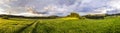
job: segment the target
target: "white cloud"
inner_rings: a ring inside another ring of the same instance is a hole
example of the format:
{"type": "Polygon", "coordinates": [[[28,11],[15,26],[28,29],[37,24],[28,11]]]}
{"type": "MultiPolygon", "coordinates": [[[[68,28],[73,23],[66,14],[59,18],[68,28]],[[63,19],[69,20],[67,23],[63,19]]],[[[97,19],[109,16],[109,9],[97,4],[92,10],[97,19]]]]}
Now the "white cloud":
{"type": "Polygon", "coordinates": [[[120,13],[120,0],[110,0],[107,4],[108,8],[107,6],[107,10],[109,14],[113,14],[120,13]]]}
{"type": "Polygon", "coordinates": [[[3,12],[4,11],[1,7],[0,10],[0,14],[5,14],[7,13],[3,12]]]}
{"type": "Polygon", "coordinates": [[[0,4],[7,4],[13,1],[18,1],[16,0],[0,0],[0,4]]]}
{"type": "Polygon", "coordinates": [[[111,0],[108,4],[108,6],[110,6],[114,8],[120,9],[120,0],[111,0]]]}
{"type": "Polygon", "coordinates": [[[92,10],[93,14],[106,14],[107,13],[107,9],[104,7],[96,9],[93,11],[92,10]]]}
{"type": "Polygon", "coordinates": [[[65,14],[66,16],[68,12],[69,13],[73,11],[74,7],[74,5],[66,6],[68,5],[57,6],[59,5],[49,5],[45,7],[44,6],[43,10],[48,12],[50,16],[51,15],[58,15],[60,13],[64,13],[62,14],[67,13],[65,14]]]}
{"type": "Polygon", "coordinates": [[[20,13],[18,14],[11,14],[13,15],[24,16],[49,16],[47,15],[42,14],[38,14],[26,13],[20,13]]]}

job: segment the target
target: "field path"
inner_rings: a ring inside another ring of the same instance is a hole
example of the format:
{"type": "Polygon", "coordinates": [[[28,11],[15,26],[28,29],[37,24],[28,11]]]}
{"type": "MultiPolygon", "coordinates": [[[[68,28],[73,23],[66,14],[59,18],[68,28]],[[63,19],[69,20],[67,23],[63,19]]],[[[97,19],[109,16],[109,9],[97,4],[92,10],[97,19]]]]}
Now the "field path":
{"type": "Polygon", "coordinates": [[[36,19],[34,22],[26,26],[15,32],[16,33],[28,33],[35,32],[32,30],[34,30],[38,22],[36,19]]]}
{"type": "Polygon", "coordinates": [[[34,28],[32,29],[32,33],[38,33],[36,32],[38,23],[37,21],[34,25],[34,28]]]}

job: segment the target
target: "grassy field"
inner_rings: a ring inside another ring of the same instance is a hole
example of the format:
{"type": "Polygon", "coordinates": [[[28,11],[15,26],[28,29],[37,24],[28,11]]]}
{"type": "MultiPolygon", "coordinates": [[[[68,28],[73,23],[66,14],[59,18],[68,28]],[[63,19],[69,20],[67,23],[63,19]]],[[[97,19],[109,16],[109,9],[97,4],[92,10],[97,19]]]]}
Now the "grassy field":
{"type": "Polygon", "coordinates": [[[0,18],[0,33],[120,33],[120,17],[107,17],[104,19],[84,19],[70,18],[66,18],[52,19],[29,19],[17,18],[13,18],[6,20],[8,19],[4,19],[0,18]]]}

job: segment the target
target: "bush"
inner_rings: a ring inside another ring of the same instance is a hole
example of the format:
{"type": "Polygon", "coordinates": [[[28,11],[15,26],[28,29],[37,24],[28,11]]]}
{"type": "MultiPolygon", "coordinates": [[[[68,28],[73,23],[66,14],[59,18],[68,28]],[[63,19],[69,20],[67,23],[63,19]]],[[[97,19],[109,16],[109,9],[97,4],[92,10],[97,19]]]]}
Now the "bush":
{"type": "Polygon", "coordinates": [[[2,19],[9,19],[9,17],[7,16],[3,16],[2,19]]]}

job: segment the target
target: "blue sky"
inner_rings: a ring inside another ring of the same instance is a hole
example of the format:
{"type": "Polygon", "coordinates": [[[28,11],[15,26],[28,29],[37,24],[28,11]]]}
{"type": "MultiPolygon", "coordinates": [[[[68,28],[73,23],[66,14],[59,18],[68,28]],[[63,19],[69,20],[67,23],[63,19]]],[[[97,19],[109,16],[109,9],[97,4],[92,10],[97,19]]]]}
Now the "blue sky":
{"type": "Polygon", "coordinates": [[[31,7],[35,10],[37,11],[35,12],[40,12],[45,14],[40,14],[41,16],[46,15],[58,15],[62,16],[67,15],[72,12],[76,12],[80,14],[80,15],[93,14],[103,14],[108,13],[112,14],[112,12],[117,13],[119,13],[120,5],[119,7],[120,3],[120,0],[0,0],[0,14],[8,14],[8,10],[9,12],[10,10],[11,14],[20,15],[36,15],[34,14],[33,14],[27,11],[26,9],[31,7]]]}

